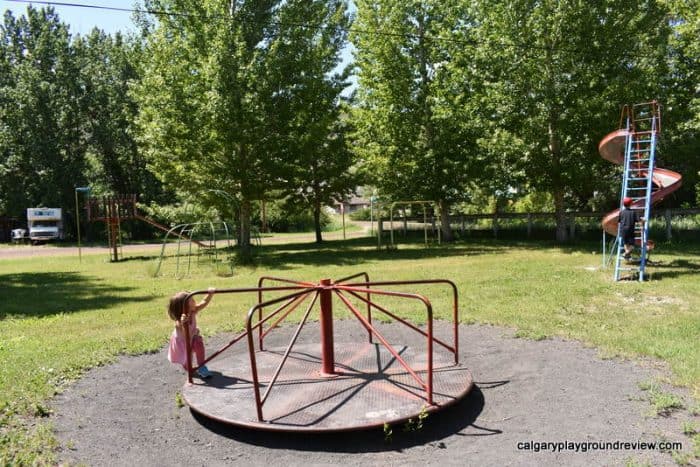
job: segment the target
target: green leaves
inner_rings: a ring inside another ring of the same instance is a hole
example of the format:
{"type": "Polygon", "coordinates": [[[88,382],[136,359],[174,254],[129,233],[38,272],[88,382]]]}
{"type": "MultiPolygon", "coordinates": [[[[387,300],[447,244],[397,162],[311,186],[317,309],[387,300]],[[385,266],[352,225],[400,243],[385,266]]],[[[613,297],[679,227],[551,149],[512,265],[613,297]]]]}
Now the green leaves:
{"type": "MultiPolygon", "coordinates": [[[[473,120],[465,117],[470,114],[474,104],[471,93],[474,78],[458,65],[461,54],[468,54],[470,33],[468,11],[461,3],[447,0],[401,2],[387,1],[358,1],[357,21],[351,38],[356,49],[359,88],[357,94],[357,107],[353,114],[357,142],[356,150],[375,176],[373,182],[394,199],[418,199],[438,201],[448,209],[451,203],[463,200],[469,179],[476,167],[477,153],[473,120]]],[[[449,226],[445,225],[445,238],[450,239],[449,226]]]]}
{"type": "Polygon", "coordinates": [[[142,143],[148,152],[152,166],[164,182],[177,184],[180,190],[196,197],[208,189],[222,190],[241,201],[240,221],[242,246],[249,245],[250,204],[272,190],[281,189],[294,194],[313,192],[313,205],[327,202],[336,194],[348,191],[344,179],[352,158],[345,147],[340,120],[339,94],[345,86],[343,77],[332,72],[337,65],[348,22],[345,3],[340,1],[240,1],[231,3],[212,0],[202,2],[162,0],[148,3],[161,10],[188,11],[188,16],[171,16],[157,25],[148,39],[143,79],[135,92],[142,109],[139,119],[142,143]]]}
{"type": "MultiPolygon", "coordinates": [[[[655,2],[650,2],[640,9],[638,2],[621,0],[612,5],[593,3],[506,1],[476,3],[479,44],[477,51],[480,65],[498,84],[481,89],[482,114],[486,120],[493,116],[529,149],[524,155],[515,153],[508,156],[506,166],[524,172],[529,189],[553,193],[558,213],[570,208],[580,209],[595,190],[610,191],[612,187],[602,184],[610,170],[597,155],[597,144],[601,137],[616,128],[616,118],[622,103],[648,101],[658,92],[662,67],[655,50],[665,42],[664,10],[655,2]]],[[[563,226],[558,226],[559,238],[565,239],[563,226]]]]}
{"type": "Polygon", "coordinates": [[[81,134],[80,107],[83,90],[78,83],[79,68],[72,49],[67,28],[49,8],[39,10],[29,7],[26,15],[17,19],[7,11],[0,33],[2,40],[0,94],[0,165],[0,211],[13,216],[21,216],[27,207],[38,205],[71,206],[74,183],[78,182],[85,166],[85,146],[81,134]]]}

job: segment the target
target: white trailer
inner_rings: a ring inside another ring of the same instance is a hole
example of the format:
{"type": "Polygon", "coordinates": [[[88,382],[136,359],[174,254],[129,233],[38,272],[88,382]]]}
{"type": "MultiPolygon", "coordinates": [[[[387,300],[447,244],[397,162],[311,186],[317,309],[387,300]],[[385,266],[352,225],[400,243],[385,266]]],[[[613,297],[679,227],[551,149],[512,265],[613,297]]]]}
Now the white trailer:
{"type": "Polygon", "coordinates": [[[57,240],[64,238],[62,212],[61,208],[27,208],[27,218],[29,234],[29,239],[34,243],[42,241],[57,240]]]}

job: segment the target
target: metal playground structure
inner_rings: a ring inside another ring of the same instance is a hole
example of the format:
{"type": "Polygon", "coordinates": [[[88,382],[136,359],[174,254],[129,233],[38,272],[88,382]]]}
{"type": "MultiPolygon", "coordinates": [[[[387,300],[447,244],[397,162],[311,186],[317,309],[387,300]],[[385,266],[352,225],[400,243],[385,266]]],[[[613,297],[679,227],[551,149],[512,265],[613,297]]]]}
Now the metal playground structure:
{"type": "Polygon", "coordinates": [[[619,207],[605,216],[602,222],[603,232],[603,263],[607,265],[606,255],[607,251],[606,234],[614,237],[607,256],[610,260],[615,257],[614,281],[620,280],[623,271],[628,271],[640,281],[644,280],[649,253],[655,246],[654,242],[648,238],[649,221],[652,207],[660,202],[667,196],[680,188],[682,181],[681,175],[673,171],[656,167],[656,150],[659,136],[661,132],[661,105],[654,101],[623,107],[619,129],[605,136],[599,145],[599,152],[606,160],[623,166],[623,176],[619,207]],[[641,252],[638,264],[622,265],[623,248],[618,221],[624,198],[632,199],[631,209],[639,211],[641,217],[646,220],[635,227],[635,243],[641,252]]]}
{"type": "Polygon", "coordinates": [[[389,206],[389,244],[386,246],[391,249],[397,249],[395,240],[394,227],[394,221],[402,223],[404,236],[408,231],[408,217],[406,214],[406,208],[412,210],[413,206],[420,206],[423,216],[422,224],[424,236],[424,243],[427,246],[431,237],[441,244],[441,226],[439,220],[439,206],[437,202],[428,200],[415,200],[411,201],[398,201],[377,205],[377,220],[378,224],[377,235],[377,248],[381,250],[382,244],[382,238],[384,234],[383,221],[381,214],[382,207],[389,206]],[[432,215],[428,217],[428,209],[432,207],[432,215]],[[400,211],[402,216],[397,216],[400,211]]]}
{"type": "Polygon", "coordinates": [[[167,232],[169,228],[147,217],[140,214],[137,208],[137,195],[133,194],[118,194],[98,198],[94,197],[89,198],[86,204],[87,218],[89,222],[100,221],[105,223],[110,253],[110,261],[117,262],[122,255],[121,230],[121,225],[123,221],[135,219],[145,222],[159,229],[167,232]]]}
{"type": "MultiPolygon", "coordinates": [[[[214,376],[205,380],[193,379],[196,370],[188,347],[187,380],[182,391],[183,398],[192,410],[220,422],[255,429],[285,432],[315,432],[356,430],[382,426],[386,423],[395,423],[449,407],[465,397],[473,386],[472,374],[459,360],[458,315],[458,293],[455,284],[447,279],[371,282],[365,272],[335,280],[323,279],[316,283],[267,276],[259,278],[258,287],[214,290],[215,295],[253,295],[256,300],[245,315],[245,329],[204,361],[214,376]],[[449,337],[436,336],[433,305],[425,295],[395,290],[407,287],[446,286],[452,298],[452,324],[449,337]],[[339,341],[334,334],[333,309],[334,301],[356,318],[367,334],[367,342],[339,341]],[[373,311],[394,321],[411,336],[416,336],[420,344],[414,349],[404,343],[391,343],[373,319],[373,311]],[[279,334],[271,335],[287,317],[305,302],[309,303],[287,346],[267,348],[268,337],[274,342],[279,334]],[[390,307],[405,309],[412,302],[425,311],[425,326],[419,327],[409,322],[390,307]],[[308,331],[309,316],[317,303],[319,310],[319,320],[313,332],[308,331]],[[306,343],[317,331],[321,342],[306,343]],[[235,353],[231,350],[236,343],[241,351],[235,353]]],[[[208,292],[195,291],[189,297],[208,292]]]]}
{"type": "Polygon", "coordinates": [[[192,244],[196,245],[199,249],[197,253],[205,252],[216,259],[217,250],[216,248],[217,240],[225,240],[230,247],[230,231],[226,223],[203,223],[181,224],[172,228],[167,227],[140,213],[137,207],[137,194],[120,194],[107,196],[89,198],[86,203],[87,218],[89,222],[105,222],[111,262],[117,262],[123,256],[121,226],[123,221],[132,220],[139,220],[167,233],[164,242],[171,241],[174,236],[180,240],[177,245],[179,254],[182,241],[188,241],[188,252],[192,254],[192,244]],[[217,225],[224,234],[217,237],[217,225]],[[202,233],[208,227],[210,232],[202,233]]]}
{"type": "Polygon", "coordinates": [[[175,257],[175,276],[179,278],[189,273],[192,265],[192,258],[196,256],[198,261],[203,256],[209,258],[210,264],[218,264],[221,252],[219,244],[230,250],[232,246],[231,237],[231,230],[226,222],[197,222],[180,224],[169,229],[164,237],[156,270],[154,276],[161,274],[164,261],[170,257],[175,257]],[[170,255],[166,254],[168,248],[175,249],[175,253],[170,255]],[[197,248],[193,252],[193,245],[197,248]]]}

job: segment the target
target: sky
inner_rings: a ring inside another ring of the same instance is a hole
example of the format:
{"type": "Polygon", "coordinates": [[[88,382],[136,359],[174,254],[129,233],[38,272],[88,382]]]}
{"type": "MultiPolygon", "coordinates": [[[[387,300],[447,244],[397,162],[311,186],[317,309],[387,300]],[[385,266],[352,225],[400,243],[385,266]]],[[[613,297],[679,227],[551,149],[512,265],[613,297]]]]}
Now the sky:
{"type": "MultiPolygon", "coordinates": [[[[108,33],[135,31],[130,12],[107,10],[54,4],[53,7],[62,21],[70,25],[70,33],[86,35],[96,26],[108,33]]],[[[129,9],[134,5],[130,0],[61,0],[60,3],[97,5],[109,7],[129,9]]],[[[4,13],[8,10],[12,11],[15,18],[24,14],[30,2],[22,2],[6,0],[0,0],[0,10],[4,13]]],[[[45,6],[47,2],[33,2],[32,4],[36,9],[45,6]]]]}

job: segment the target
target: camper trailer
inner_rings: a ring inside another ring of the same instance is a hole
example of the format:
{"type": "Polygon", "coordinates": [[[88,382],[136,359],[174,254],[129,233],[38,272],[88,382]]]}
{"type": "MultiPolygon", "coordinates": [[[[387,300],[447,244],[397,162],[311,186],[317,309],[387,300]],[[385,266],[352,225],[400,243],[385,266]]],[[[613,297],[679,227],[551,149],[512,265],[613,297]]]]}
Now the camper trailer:
{"type": "Polygon", "coordinates": [[[61,208],[27,208],[27,217],[29,237],[32,243],[54,240],[63,239],[63,229],[62,212],[61,208]]]}

